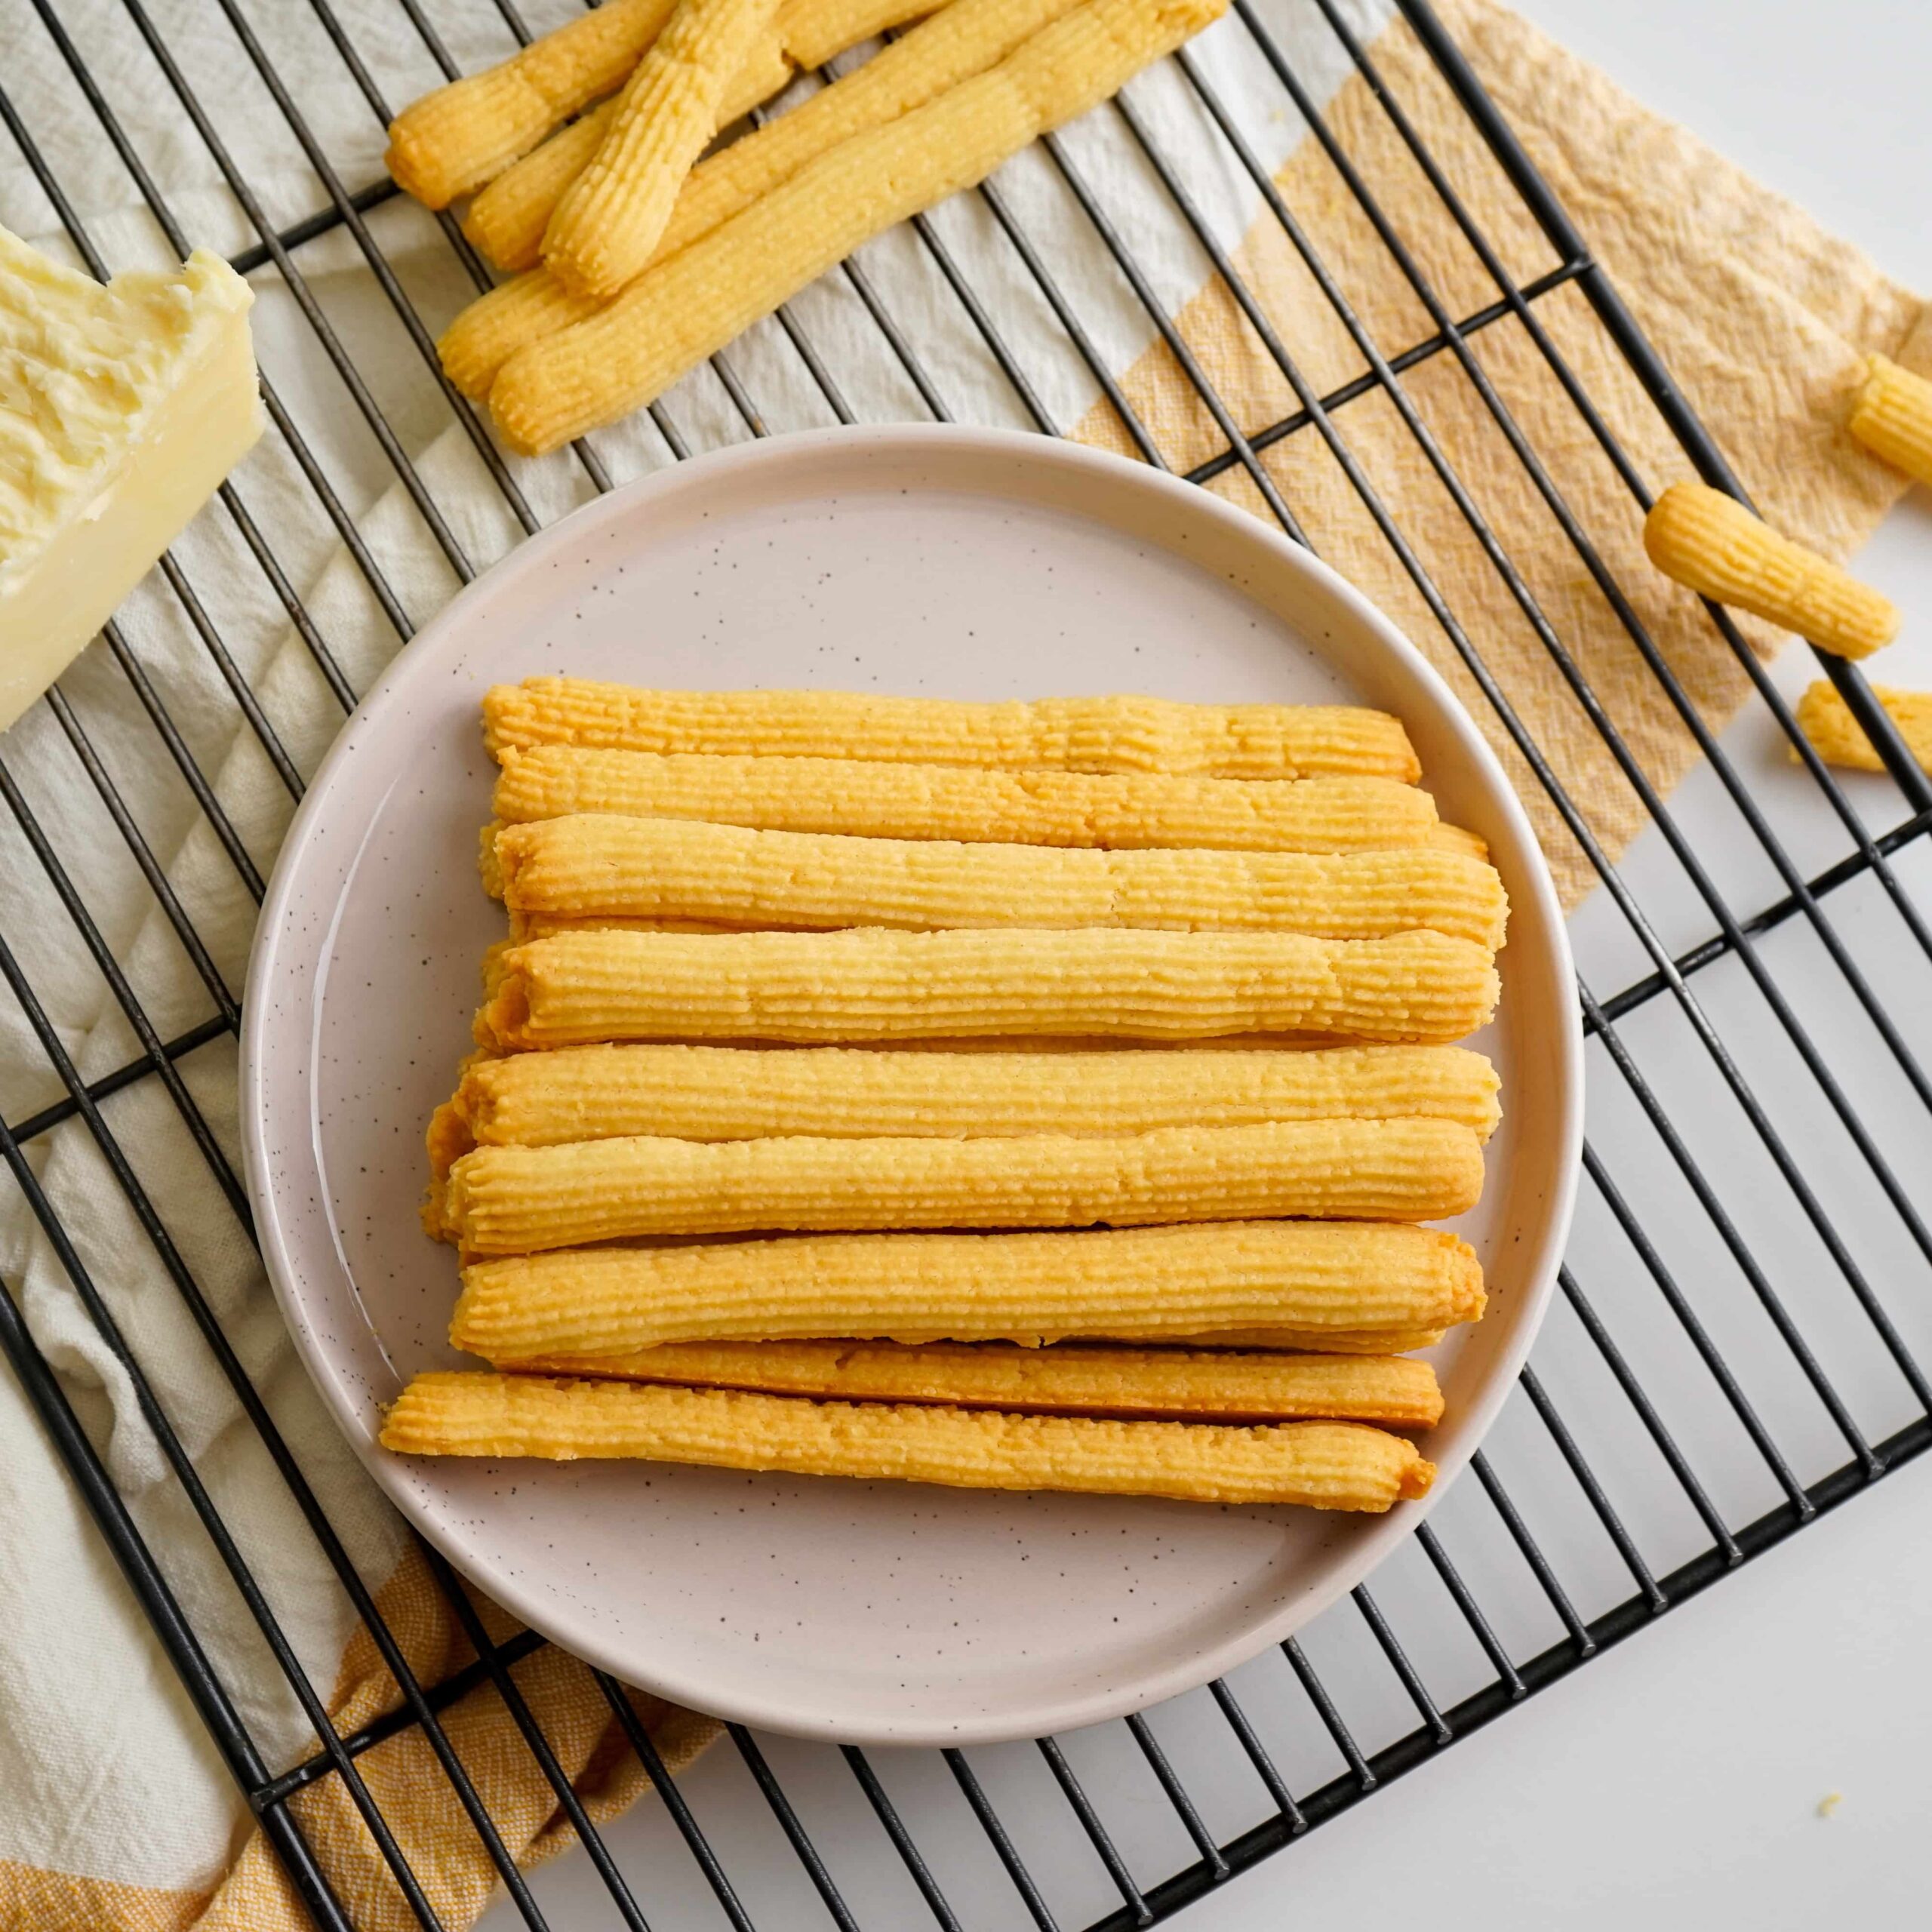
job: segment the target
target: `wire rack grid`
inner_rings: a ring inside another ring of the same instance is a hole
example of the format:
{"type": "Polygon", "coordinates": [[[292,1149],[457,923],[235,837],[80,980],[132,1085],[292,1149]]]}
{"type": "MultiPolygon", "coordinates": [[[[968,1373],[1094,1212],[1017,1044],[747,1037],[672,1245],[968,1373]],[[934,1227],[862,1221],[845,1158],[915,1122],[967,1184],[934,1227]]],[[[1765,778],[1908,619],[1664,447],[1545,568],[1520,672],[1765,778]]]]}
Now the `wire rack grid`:
{"type": "MultiPolygon", "coordinates": [[[[1408,1548],[1301,1638],[1160,1711],[1064,1740],[972,1752],[838,1752],[731,1730],[680,1786],[619,1686],[601,1689],[658,1789],[635,1841],[600,1832],[518,1689],[530,1635],[495,1642],[448,1572],[431,1560],[476,1660],[439,1683],[411,1670],[115,1124],[116,1100],[157,1084],[242,1231],[250,1229],[231,1153],[195,1069],[231,1066],[239,995],[128,798],[129,755],[165,763],[242,890],[259,900],[268,856],[224,806],[183,700],[112,623],[104,633],[149,730],[134,752],[91,729],[84,693],[45,700],[205,995],[205,1017],[165,1037],[31,785],[0,755],[0,789],[46,904],[9,906],[0,921],[0,966],[57,1097],[0,1124],[12,1184],[115,1355],[174,1480],[312,1729],[316,1747],[272,1765],[11,1284],[0,1291],[0,1346],[220,1755],[319,1926],[353,1923],[288,1801],[318,1780],[339,1780],[415,1918],[441,1922],[358,1770],[368,1748],[420,1726],[508,1894],[529,1925],[547,1921],[438,1714],[476,1685],[501,1694],[608,1894],[610,1923],[1146,1925],[1407,1771],[1802,1527],[1932,1441],[1932,1395],[1917,1355],[1932,1235],[1872,1123],[1882,1100],[1932,1119],[1932,1091],[1904,1004],[1932,958],[1921,901],[1931,787],[1854,667],[1823,666],[1881,751],[1888,789],[1850,797],[1808,748],[1772,677],[1724,614],[1709,620],[1796,758],[1775,798],[1705,721],[1476,351],[1483,331],[1520,330],[1639,505],[1649,485],[1544,325],[1543,307],[1567,290],[1587,303],[1690,465],[1741,494],[1727,466],[1426,0],[1397,9],[1505,174],[1557,260],[1520,285],[1417,131],[1342,0],[1303,0],[1340,66],[1361,79],[1496,288],[1494,300],[1454,315],[1325,118],[1321,91],[1246,0],[1226,31],[1244,36],[1281,103],[1303,123],[1430,320],[1399,350],[1376,340],[1274,180],[1240,103],[1185,51],[1171,63],[1367,366],[1345,385],[1313,386],[1160,135],[1137,89],[1106,110],[1158,185],[1161,217],[1206,257],[1296,406],[1244,426],[1199,363],[1146,265],[1149,231],[1111,211],[1070,140],[1048,138],[1047,162],[1218,429],[1200,483],[1237,470],[1291,536],[1306,539],[1264,453],[1284,438],[1320,439],[1438,620],[1601,882],[1599,957],[1635,961],[1615,992],[1580,988],[1595,1083],[1580,1235],[1534,1364],[1468,1480],[1408,1548]],[[394,1712],[346,1735],[333,1725],[268,1588],[199,1475],[152,1365],[129,1339],[43,1180],[35,1144],[75,1123],[137,1220],[156,1292],[178,1296],[403,1696],[394,1712]],[[1395,412],[1651,816],[1648,852],[1614,865],[1350,444],[1347,412],[1361,398],[1395,412]],[[1404,380],[1423,363],[1448,363],[1478,398],[1665,700],[1708,758],[1706,795],[1666,803],[1435,435],[1404,380]],[[85,1078],[32,967],[31,926],[71,922],[139,1051],[85,1078]],[[1718,863],[1699,814],[1716,813],[1749,864],[1718,863]],[[1795,1267],[1829,1277],[1829,1293],[1794,1286],[1795,1267]]],[[[454,515],[395,423],[405,407],[455,426],[515,533],[546,521],[541,478],[500,451],[437,368],[432,329],[384,243],[386,182],[352,185],[270,44],[266,14],[217,0],[210,20],[233,38],[272,100],[322,198],[278,225],[143,0],[122,0],[110,30],[137,52],[252,229],[234,265],[287,298],[288,349],[325,371],[415,521],[418,546],[465,582],[473,528],[454,515]],[[411,348],[378,394],[353,332],[317,291],[307,252],[346,238],[411,348]]],[[[973,355],[1040,432],[1061,434],[1030,351],[1000,321],[943,223],[912,224],[918,260],[951,294],[957,332],[943,343],[898,317],[866,261],[832,276],[900,395],[940,420],[948,367],[973,355]]],[[[857,389],[795,303],[752,349],[715,358],[650,414],[660,445],[644,462],[768,432],[747,371],[787,355],[820,413],[852,423],[857,389]]],[[[975,192],[1064,351],[1149,463],[1165,463],[1052,251],[998,180],[975,192]]],[[[264,355],[272,432],[398,645],[411,634],[411,598],[351,511],[331,446],[278,387],[283,368],[264,355]]],[[[230,577],[164,559],[165,589],[291,799],[306,762],[229,646],[230,577]]],[[[128,122],[54,0],[34,0],[29,29],[108,144],[168,244],[189,239],[128,122]]],[[[220,518],[345,713],[363,682],[340,661],[281,558],[287,534],[251,514],[245,481],[230,483],[220,518]]],[[[109,271],[35,128],[37,106],[0,82],[0,120],[81,259],[109,271]]],[[[306,0],[372,125],[395,98],[331,0],[306,0]]],[[[395,0],[417,53],[446,76],[459,71],[422,0],[395,0]]],[[[630,446],[575,445],[575,481],[608,488],[630,446]]],[[[489,278],[451,217],[434,217],[462,274],[489,278]]],[[[512,0],[497,0],[506,36],[529,37],[512,0]]]]}

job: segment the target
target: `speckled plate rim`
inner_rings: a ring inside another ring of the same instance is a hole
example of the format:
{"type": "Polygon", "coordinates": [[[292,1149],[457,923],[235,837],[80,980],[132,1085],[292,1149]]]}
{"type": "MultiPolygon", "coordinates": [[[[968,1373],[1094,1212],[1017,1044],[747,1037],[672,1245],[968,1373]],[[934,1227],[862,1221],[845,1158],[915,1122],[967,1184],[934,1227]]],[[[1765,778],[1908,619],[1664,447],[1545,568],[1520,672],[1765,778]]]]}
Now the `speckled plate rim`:
{"type": "Polygon", "coordinates": [[[906,1746],[992,1743],[1070,1730],[1131,1713],[1198,1687],[1292,1636],[1364,1580],[1425,1518],[1480,1446],[1527,1361],[1553,1291],[1575,1204],[1583,1126],[1583,1043],[1564,916],[1541,849],[1497,758],[1446,682],[1392,621],[1335,571],[1252,515],[1193,484],[1109,453],[1024,432],[934,425],[811,431],[720,450],[651,473],[591,501],[528,539],[461,592],[396,654],[349,719],[312,779],[285,838],[264,898],[250,955],[241,1041],[239,1081],[244,1168],[268,1275],[300,1355],[327,1407],[379,1486],[411,1524],[505,1610],[583,1661],[648,1692],[734,1721],[844,1743],[906,1746]],[[814,448],[859,440],[899,456],[966,452],[1063,469],[1075,490],[1082,472],[1101,471],[1211,525],[1324,597],[1356,631],[1352,645],[1384,657],[1411,684],[1485,801],[1491,851],[1510,885],[1513,966],[1536,946],[1538,984],[1512,989],[1542,1008],[1552,1022],[1537,1042],[1555,1090],[1556,1158],[1530,1238],[1508,1345],[1494,1358],[1479,1392],[1430,1435],[1438,1475],[1428,1497],[1397,1505],[1360,1537],[1327,1578],[1223,1641],[1105,1690],[990,1710],[978,1718],[935,1724],[913,1711],[890,1723],[854,1721],[841,1711],[775,1706],[709,1678],[694,1681],[574,1627],[534,1590],[476,1558],[460,1534],[405,1478],[403,1461],[381,1451],[338,1376],[323,1333],[306,1319],[298,1271],[270,1187],[264,1066],[275,1002],[252,996],[274,977],[312,832],[340,774],[398,685],[491,597],[507,571],[536,571],[605,521],[628,515],[641,500],[712,485],[730,472],[808,457],[814,448]]]}

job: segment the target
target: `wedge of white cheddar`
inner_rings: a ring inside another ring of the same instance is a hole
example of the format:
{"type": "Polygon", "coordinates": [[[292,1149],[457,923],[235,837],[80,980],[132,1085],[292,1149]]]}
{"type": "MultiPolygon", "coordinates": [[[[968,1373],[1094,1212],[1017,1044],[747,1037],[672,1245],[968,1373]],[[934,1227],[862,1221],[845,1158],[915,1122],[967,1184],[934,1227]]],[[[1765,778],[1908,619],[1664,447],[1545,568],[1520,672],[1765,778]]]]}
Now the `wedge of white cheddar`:
{"type": "Polygon", "coordinates": [[[126,272],[104,285],[53,262],[0,229],[0,731],[11,724],[66,667],[256,440],[263,424],[248,327],[252,291],[218,257],[198,249],[178,272],[126,272]]]}

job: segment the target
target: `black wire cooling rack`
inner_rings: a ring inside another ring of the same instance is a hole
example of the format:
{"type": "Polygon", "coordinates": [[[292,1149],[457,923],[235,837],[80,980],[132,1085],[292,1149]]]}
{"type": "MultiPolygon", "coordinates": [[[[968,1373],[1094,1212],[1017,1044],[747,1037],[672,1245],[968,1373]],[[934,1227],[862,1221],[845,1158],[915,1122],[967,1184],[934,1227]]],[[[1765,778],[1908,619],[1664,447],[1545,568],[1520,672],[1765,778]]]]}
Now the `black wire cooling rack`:
{"type": "MultiPolygon", "coordinates": [[[[163,1038],[17,774],[0,757],[0,794],[53,897],[8,907],[0,965],[62,1097],[0,1126],[0,1155],[84,1308],[130,1380],[175,1479],[320,1740],[313,1755],[282,1767],[263,1761],[220,1657],[198,1633],[60,1381],[35,1345],[11,1283],[0,1294],[0,1345],[223,1758],[319,1925],[352,1924],[287,1801],[321,1780],[340,1779],[418,1919],[438,1922],[357,1770],[364,1751],[420,1725],[507,1890],[531,1926],[546,1921],[438,1716],[485,1681],[502,1694],[609,1894],[611,1922],[882,1927],[1150,1924],[1360,1800],[1758,1555],[1932,1441],[1932,1395],[1915,1355],[1932,1238],[1900,1178],[1932,1100],[1912,1040],[1932,945],[1915,842],[1932,826],[1932,790],[1852,667],[1820,659],[1888,768],[1854,799],[1809,752],[1776,685],[1720,611],[1709,618],[1796,755],[1777,787],[1749,775],[1701,718],[1471,346],[1481,331],[1512,323],[1561,386],[1582,428],[1642,505],[1643,476],[1552,340],[1538,309],[1556,290],[1580,291],[1692,468],[1741,494],[1722,457],[1425,0],[1398,7],[1558,258],[1518,286],[1384,81],[1340,0],[1304,0],[1343,70],[1356,72],[1493,281],[1496,297],[1454,316],[1323,115],[1317,89],[1243,0],[1225,31],[1244,35],[1427,312],[1431,330],[1397,353],[1380,346],[1351,309],[1207,66],[1191,53],[1174,64],[1367,365],[1318,394],[1131,99],[1118,118],[1164,195],[1164,220],[1192,237],[1293,390],[1293,412],[1244,429],[1189,351],[1143,262],[1148,231],[1109,214],[1070,143],[1049,140],[1046,157],[1220,430],[1197,481],[1238,467],[1300,538],[1294,509],[1260,459],[1281,438],[1324,444],[1601,880],[1592,915],[1632,963],[1614,995],[1580,989],[1595,1083],[1579,1235],[1534,1364],[1469,1476],[1367,1588],[1272,1654],[1146,1717],[1028,1747],[945,1752],[833,1751],[737,1729],[617,1834],[600,1834],[509,1675],[531,1637],[494,1644],[443,1571],[478,1660],[440,1683],[413,1675],[171,1236],[165,1194],[149,1192],[113,1125],[115,1096],[159,1083],[245,1233],[245,1195],[183,1066],[205,1048],[226,1054],[239,1000],[123,794],[131,755],[172,762],[237,879],[259,901],[266,857],[237,829],[195,749],[180,700],[111,623],[104,635],[152,731],[139,752],[103,754],[74,696],[49,694],[53,718],[184,949],[211,1009],[163,1038]],[[393,1715],[349,1736],[306,1674],[246,1552],[203,1486],[162,1398],[38,1177],[34,1143],[78,1121],[125,1196],[146,1241],[154,1294],[179,1296],[400,1686],[393,1715]],[[1351,448],[1347,410],[1371,394],[1390,403],[1647,811],[1655,830],[1623,868],[1613,865],[1351,448]],[[1667,806],[1597,702],[1558,627],[1440,448],[1404,377],[1446,358],[1461,373],[1709,764],[1667,806]],[[139,1045],[125,1065],[87,1080],[23,961],[28,922],[70,920],[139,1045]],[[1712,860],[1708,820],[1749,860],[1712,860]]],[[[411,405],[458,424],[503,506],[525,533],[528,477],[439,376],[432,334],[369,220],[395,191],[350,186],[241,0],[211,0],[206,20],[244,51],[325,195],[307,217],[278,227],[224,139],[223,104],[197,94],[178,48],[137,0],[103,30],[146,63],[184,140],[190,136],[257,236],[234,265],[292,300],[300,351],[329,370],[457,580],[474,574],[437,492],[393,426],[393,370],[380,401],[306,273],[305,251],[345,236],[413,346],[411,405]]],[[[1040,240],[999,186],[977,190],[1014,274],[1047,311],[1143,457],[1164,462],[1040,240]]],[[[177,252],[190,238],[54,0],[20,14],[177,252]]],[[[950,289],[960,339],[1043,433],[1064,428],[939,223],[912,224],[928,269],[950,289]]],[[[165,582],[268,763],[291,798],[300,764],[224,640],[229,580],[165,558],[165,582]]],[[[399,642],[413,627],[399,594],[264,358],[263,392],[278,438],[399,642]]],[[[242,489],[223,488],[219,509],[346,712],[357,697],[242,489]]],[[[869,350],[943,420],[943,370],[858,260],[839,272],[873,332],[869,350]]],[[[715,440],[767,432],[735,352],[711,365],[735,423],[686,407],[688,385],[651,414],[670,457],[715,440]]],[[[0,118],[82,260],[108,271],[77,211],[85,185],[63,180],[2,76],[0,118]]],[[[394,106],[365,52],[328,0],[310,10],[374,126],[394,106]]],[[[825,411],[858,419],[794,304],[777,318],[825,411]]],[[[395,20],[447,75],[457,65],[420,0],[395,0],[395,20]]],[[[454,261],[479,288],[488,278],[453,220],[436,217],[454,261]]],[[[657,1756],[617,1685],[607,1696],[654,1777],[657,1756]]],[[[574,459],[599,490],[612,479],[597,438],[574,459]]],[[[512,0],[496,0],[509,35],[528,37],[512,0]]]]}

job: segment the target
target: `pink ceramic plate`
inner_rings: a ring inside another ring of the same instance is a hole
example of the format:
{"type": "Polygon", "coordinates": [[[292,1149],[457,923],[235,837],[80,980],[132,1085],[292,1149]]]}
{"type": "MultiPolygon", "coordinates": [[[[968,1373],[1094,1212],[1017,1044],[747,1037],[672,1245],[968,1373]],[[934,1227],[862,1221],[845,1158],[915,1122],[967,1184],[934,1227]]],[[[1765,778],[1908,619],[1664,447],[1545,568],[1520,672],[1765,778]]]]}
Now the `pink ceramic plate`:
{"type": "Polygon", "coordinates": [[[990,1494],[672,1467],[402,1460],[376,1447],[380,1408],[414,1371],[459,1363],[444,1334],[457,1284],[454,1257],[419,1232],[423,1124],[466,1048],[480,956],[503,923],[478,886],[474,854],[493,774],[477,726],[484,688],[544,671],[685,688],[810,685],[980,699],[1125,690],[1212,701],[1364,700],[1404,718],[1444,814],[1487,838],[1514,903],[1500,1020],[1478,1041],[1502,1069],[1506,1112],[1482,1207],[1463,1224],[1489,1269],[1488,1318],[1439,1350],[1449,1415],[1423,1445],[1450,1479],[1478,1446],[1527,1352],[1554,1278],[1571,1205],[1581,1116],[1580,1042],[1565,938],[1546,869],[1498,764],[1445,686],[1393,627],[1338,577],[1244,512],[1149,469],[1031,435],[922,427],[789,436],[681,464],[601,499],[529,540],[458,598],[401,654],[348,724],[298,812],[270,887],[250,967],[242,1068],[248,1178],[272,1280],[309,1369],[341,1425],[395,1503],[463,1572],[537,1630],[625,1680],[699,1709],[782,1730],[851,1741],[940,1743],[1006,1739],[1098,1721],[1194,1686],[1289,1635],[1361,1580],[1421,1518],[1422,1505],[1371,1518],[1126,1499],[990,1494]]]}

